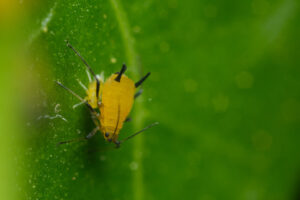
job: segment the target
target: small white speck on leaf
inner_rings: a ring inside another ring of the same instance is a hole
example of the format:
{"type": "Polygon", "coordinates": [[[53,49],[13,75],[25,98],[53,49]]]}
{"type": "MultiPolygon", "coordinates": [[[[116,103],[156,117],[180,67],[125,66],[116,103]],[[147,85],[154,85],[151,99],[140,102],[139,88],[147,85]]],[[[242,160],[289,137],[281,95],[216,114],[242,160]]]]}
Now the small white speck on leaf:
{"type": "Polygon", "coordinates": [[[129,166],[132,171],[136,171],[138,168],[139,167],[137,162],[133,161],[134,162],[131,162],[129,166]]]}
{"type": "Polygon", "coordinates": [[[111,61],[110,59],[111,63],[116,63],[117,61],[118,60],[114,57],[111,57],[111,61]]]}
{"type": "Polygon", "coordinates": [[[43,32],[46,32],[44,33],[48,32],[48,27],[46,26],[42,28],[43,32]]]}

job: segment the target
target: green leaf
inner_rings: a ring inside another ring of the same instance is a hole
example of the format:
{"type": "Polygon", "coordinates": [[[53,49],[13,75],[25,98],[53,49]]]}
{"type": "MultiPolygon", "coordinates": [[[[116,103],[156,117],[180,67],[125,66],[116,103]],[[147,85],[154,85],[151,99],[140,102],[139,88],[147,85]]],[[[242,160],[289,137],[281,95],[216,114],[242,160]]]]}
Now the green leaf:
{"type": "Polygon", "coordinates": [[[299,138],[300,92],[298,44],[299,26],[298,4],[295,0],[275,1],[180,1],[176,0],[158,1],[140,1],[100,0],[82,1],[66,0],[60,1],[24,2],[20,4],[24,11],[14,15],[20,17],[11,30],[5,25],[1,33],[7,40],[1,38],[1,66],[9,66],[0,72],[4,97],[0,101],[1,108],[5,114],[0,117],[0,124],[7,135],[1,135],[1,162],[5,163],[1,168],[0,189],[7,185],[10,190],[3,190],[5,199],[60,199],[259,199],[292,199],[297,195],[300,161],[298,154],[299,138]],[[85,106],[73,107],[79,101],[54,83],[58,80],[84,98],[85,92],[78,83],[77,78],[84,84],[88,83],[85,66],[72,50],[67,47],[65,40],[69,41],[81,54],[97,74],[104,72],[105,78],[120,70],[123,63],[127,64],[129,77],[136,81],[150,70],[151,75],[143,85],[144,93],[135,102],[131,116],[133,120],[125,125],[119,137],[123,138],[158,120],[160,124],[124,143],[119,150],[111,150],[112,145],[105,142],[100,133],[87,142],[80,142],[57,146],[58,142],[87,135],[95,127],[85,106]],[[15,57],[15,53],[20,51],[19,43],[26,43],[22,56],[15,57]]]}
{"type": "MultiPolygon", "coordinates": [[[[66,39],[79,51],[96,73],[104,72],[106,77],[115,72],[120,70],[122,63],[126,63],[128,67],[128,74],[132,79],[137,81],[141,76],[138,72],[141,68],[135,48],[130,28],[120,2],[116,1],[107,2],[101,1],[87,3],[81,2],[65,1],[55,3],[51,6],[50,11],[42,21],[42,27],[30,45],[30,55],[34,60],[34,69],[44,70],[39,79],[44,87],[38,88],[44,96],[41,104],[36,105],[35,109],[40,111],[38,118],[33,122],[36,133],[29,141],[30,145],[35,145],[30,154],[34,166],[29,170],[36,173],[29,173],[31,187],[30,194],[37,198],[66,198],[74,199],[83,197],[92,199],[98,196],[105,198],[143,198],[143,185],[142,162],[140,154],[142,150],[142,135],[124,144],[120,150],[106,150],[113,146],[105,143],[100,133],[90,141],[81,143],[56,146],[58,142],[86,135],[93,129],[92,121],[85,107],[72,109],[72,106],[79,102],[74,97],[54,85],[54,81],[58,80],[84,98],[85,93],[77,82],[77,78],[86,85],[88,81],[84,65],[80,60],[66,45],[66,39]],[[132,186],[137,188],[133,193],[132,186]]],[[[134,120],[122,130],[123,138],[144,127],[145,113],[143,109],[144,100],[141,98],[135,102],[135,106],[132,116],[134,120]]]]}

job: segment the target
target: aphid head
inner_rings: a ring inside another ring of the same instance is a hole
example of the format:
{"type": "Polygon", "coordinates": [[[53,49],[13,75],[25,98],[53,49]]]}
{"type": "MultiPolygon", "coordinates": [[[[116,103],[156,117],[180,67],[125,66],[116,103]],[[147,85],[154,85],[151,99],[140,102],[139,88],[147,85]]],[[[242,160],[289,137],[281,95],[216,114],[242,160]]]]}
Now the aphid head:
{"type": "Polygon", "coordinates": [[[109,142],[115,142],[118,138],[118,136],[116,134],[108,132],[105,132],[104,135],[105,140],[107,140],[109,142]]]}
{"type": "Polygon", "coordinates": [[[111,142],[112,140],[112,138],[113,134],[108,132],[105,132],[104,136],[105,140],[108,140],[106,141],[111,142]]]}
{"type": "Polygon", "coordinates": [[[104,135],[104,137],[107,141],[111,140],[111,136],[109,135],[112,135],[108,132],[107,131],[104,135]]]}

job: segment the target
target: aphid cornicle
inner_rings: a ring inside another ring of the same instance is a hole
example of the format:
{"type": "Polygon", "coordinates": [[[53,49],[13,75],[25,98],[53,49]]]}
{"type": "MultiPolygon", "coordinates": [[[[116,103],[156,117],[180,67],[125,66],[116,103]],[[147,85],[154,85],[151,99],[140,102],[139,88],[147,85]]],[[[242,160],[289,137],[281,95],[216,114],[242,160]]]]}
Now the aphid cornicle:
{"type": "Polygon", "coordinates": [[[135,93],[137,87],[139,87],[146,79],[150,74],[150,72],[145,75],[142,79],[135,83],[124,74],[127,68],[124,63],[120,72],[113,74],[104,82],[104,80],[95,74],[91,68],[79,53],[67,41],[67,46],[75,52],[87,67],[88,76],[90,71],[94,78],[93,82],[89,76],[90,83],[86,89],[80,81],[80,83],[86,90],[86,96],[84,99],[58,81],[57,84],[71,93],[89,108],[93,121],[96,126],[93,131],[89,133],[86,137],[60,142],[59,144],[69,143],[78,140],[91,138],[100,129],[106,141],[115,143],[117,148],[122,143],[147,129],[159,123],[156,122],[150,125],[141,130],[122,140],[118,140],[119,133],[123,126],[123,123],[127,120],[135,98],[141,94],[141,90],[135,93]]]}

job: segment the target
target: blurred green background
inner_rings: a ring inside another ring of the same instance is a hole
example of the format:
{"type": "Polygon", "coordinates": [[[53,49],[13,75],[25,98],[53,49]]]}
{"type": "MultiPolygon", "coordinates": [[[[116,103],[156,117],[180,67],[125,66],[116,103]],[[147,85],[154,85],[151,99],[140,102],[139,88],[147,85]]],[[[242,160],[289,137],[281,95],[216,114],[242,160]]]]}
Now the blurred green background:
{"type": "Polygon", "coordinates": [[[167,199],[196,199],[211,200],[218,199],[271,200],[300,199],[300,160],[299,156],[300,134],[300,81],[299,2],[295,0],[269,0],[221,1],[191,0],[141,1],[99,0],[81,1],[77,0],[53,1],[13,1],[3,0],[0,5],[0,79],[2,95],[0,102],[0,157],[0,191],[1,199],[167,199]],[[77,78],[87,85],[88,81],[83,64],[66,45],[65,40],[69,41],[83,56],[97,73],[104,72],[105,77],[121,69],[122,62],[128,65],[128,76],[136,81],[149,70],[152,74],[143,86],[144,93],[135,103],[131,122],[125,125],[119,137],[125,137],[157,120],[161,124],[127,142],[118,150],[105,151],[109,146],[100,133],[89,141],[56,146],[57,142],[86,135],[94,128],[86,107],[71,108],[78,101],[68,93],[55,85],[57,79],[83,97],[85,93],[77,82],[77,78]]]}

